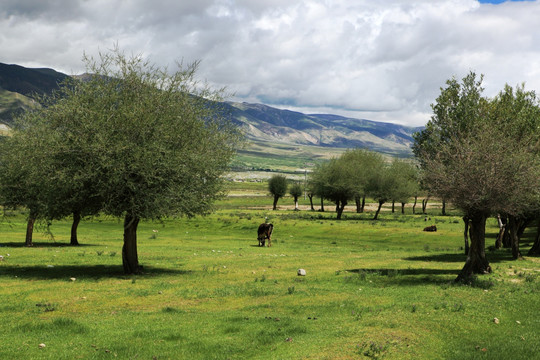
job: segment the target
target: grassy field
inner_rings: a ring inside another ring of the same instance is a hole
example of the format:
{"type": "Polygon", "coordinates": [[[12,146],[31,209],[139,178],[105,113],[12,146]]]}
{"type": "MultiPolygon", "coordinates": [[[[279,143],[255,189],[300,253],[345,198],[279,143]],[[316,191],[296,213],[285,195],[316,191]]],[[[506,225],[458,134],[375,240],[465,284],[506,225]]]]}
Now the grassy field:
{"type": "MultiPolygon", "coordinates": [[[[334,212],[293,211],[291,198],[280,199],[278,211],[270,211],[271,197],[265,196],[263,184],[231,183],[231,196],[217,203],[217,210],[212,216],[141,223],[139,227],[139,258],[146,272],[139,276],[124,276],[121,267],[122,222],[104,217],[84,221],[80,227],[80,247],[68,247],[70,222],[64,221],[53,223],[54,240],[37,230],[34,248],[24,248],[24,213],[7,214],[0,226],[0,359],[442,359],[537,359],[540,349],[540,262],[537,257],[515,262],[507,250],[487,252],[495,273],[479,277],[470,285],[455,285],[453,281],[465,261],[462,248],[462,224],[458,215],[441,217],[436,207],[430,208],[428,216],[412,215],[409,206],[406,215],[391,214],[386,206],[379,221],[371,221],[372,213],[356,214],[349,208],[342,221],[336,221],[334,212]],[[275,225],[272,248],[257,247],[256,228],[266,217],[275,225]],[[427,224],[437,224],[438,233],[426,233],[421,230],[427,224]],[[296,276],[299,268],[306,269],[306,276],[296,276]]],[[[495,222],[489,222],[487,245],[491,245],[497,230],[495,222]]],[[[531,245],[533,233],[526,233],[522,246],[525,251],[531,245]]]]}

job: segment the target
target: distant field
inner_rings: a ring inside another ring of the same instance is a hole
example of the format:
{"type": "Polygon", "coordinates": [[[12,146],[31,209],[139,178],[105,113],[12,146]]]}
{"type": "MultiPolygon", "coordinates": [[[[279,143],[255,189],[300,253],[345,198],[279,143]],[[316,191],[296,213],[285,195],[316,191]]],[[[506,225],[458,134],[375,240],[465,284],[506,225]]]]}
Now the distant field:
{"type": "MultiPolygon", "coordinates": [[[[457,212],[450,208],[451,216],[440,216],[439,204],[433,204],[427,215],[412,215],[409,204],[406,215],[394,214],[386,206],[379,221],[371,221],[373,213],[359,214],[348,208],[342,221],[336,221],[334,212],[292,211],[292,198],[280,199],[277,212],[270,210],[271,198],[265,194],[265,183],[229,183],[231,196],[217,203],[217,212],[207,217],[168,219],[161,222],[142,222],[139,228],[139,259],[146,271],[138,277],[122,275],[121,258],[122,223],[114,218],[99,217],[80,223],[80,247],[67,246],[70,221],[55,222],[51,228],[56,238],[51,239],[38,228],[33,249],[22,247],[25,232],[24,212],[8,212],[0,224],[0,341],[0,359],[391,359],[531,359],[538,358],[540,325],[540,262],[537,257],[515,262],[507,250],[488,252],[487,256],[494,270],[493,274],[481,276],[468,287],[452,283],[465,261],[462,248],[462,222],[457,212]],[[257,247],[256,228],[266,218],[275,225],[272,248],[257,247]],[[436,224],[439,231],[430,234],[421,230],[427,224],[436,224]],[[299,268],[306,269],[306,276],[296,275],[299,268]]],[[[490,219],[487,230],[487,245],[491,245],[497,231],[496,223],[490,219]]],[[[531,245],[534,233],[527,232],[521,245],[526,250],[531,245]]],[[[301,209],[308,209],[308,202],[302,198],[301,209]]]]}
{"type": "Polygon", "coordinates": [[[289,174],[291,178],[298,178],[303,176],[305,171],[311,171],[317,163],[338,156],[347,149],[300,145],[256,141],[249,141],[244,149],[239,151],[233,163],[233,177],[238,178],[268,178],[274,172],[289,174]]]}

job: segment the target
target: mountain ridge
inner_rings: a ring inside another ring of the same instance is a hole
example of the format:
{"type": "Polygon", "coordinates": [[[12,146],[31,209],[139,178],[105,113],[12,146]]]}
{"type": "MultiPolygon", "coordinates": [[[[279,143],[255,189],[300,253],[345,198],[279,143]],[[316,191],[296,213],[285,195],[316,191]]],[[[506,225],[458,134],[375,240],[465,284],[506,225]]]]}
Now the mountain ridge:
{"type": "MultiPolygon", "coordinates": [[[[267,142],[276,142],[287,144],[309,145],[332,148],[365,148],[392,155],[411,156],[412,133],[423,129],[420,127],[409,127],[391,123],[380,122],[364,119],[359,119],[330,114],[305,114],[300,112],[275,108],[267,105],[228,101],[223,103],[232,119],[242,130],[249,140],[267,142]]],[[[19,65],[0,63],[0,122],[9,126],[18,112],[39,105],[31,98],[37,95],[47,95],[58,89],[59,83],[70,76],[48,68],[26,68],[19,65]]],[[[90,75],[72,76],[78,78],[90,75]]]]}

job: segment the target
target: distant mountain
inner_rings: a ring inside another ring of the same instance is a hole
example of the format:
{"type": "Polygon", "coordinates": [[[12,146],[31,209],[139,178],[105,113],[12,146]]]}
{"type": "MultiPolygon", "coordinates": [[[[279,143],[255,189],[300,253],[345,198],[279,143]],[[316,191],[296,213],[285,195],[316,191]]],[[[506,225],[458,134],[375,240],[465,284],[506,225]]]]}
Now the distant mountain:
{"type": "Polygon", "coordinates": [[[41,95],[50,93],[54,90],[58,88],[58,84],[63,80],[69,76],[51,69],[43,68],[27,68],[17,65],[0,64],[0,87],[5,90],[18,93],[26,96],[30,96],[33,94],[37,94],[41,95]]]}
{"type": "Polygon", "coordinates": [[[326,114],[307,114],[286,110],[282,110],[260,104],[239,103],[229,102],[233,109],[232,112],[233,116],[241,125],[248,138],[256,140],[276,141],[285,143],[343,148],[366,148],[383,153],[404,155],[411,154],[412,135],[423,128],[408,127],[400,125],[326,114]]]}
{"type": "MultiPolygon", "coordinates": [[[[227,102],[226,105],[235,123],[239,125],[249,139],[260,142],[276,142],[286,144],[313,145],[321,147],[344,148],[365,148],[389,154],[404,155],[411,155],[412,134],[421,129],[393,124],[326,114],[308,114],[275,108],[261,104],[227,102]]],[[[15,114],[19,111],[39,105],[30,97],[34,94],[51,94],[68,75],[46,68],[27,68],[17,65],[9,65],[0,63],[0,123],[10,125],[15,114]]],[[[76,76],[83,79],[89,75],[76,76]]]]}

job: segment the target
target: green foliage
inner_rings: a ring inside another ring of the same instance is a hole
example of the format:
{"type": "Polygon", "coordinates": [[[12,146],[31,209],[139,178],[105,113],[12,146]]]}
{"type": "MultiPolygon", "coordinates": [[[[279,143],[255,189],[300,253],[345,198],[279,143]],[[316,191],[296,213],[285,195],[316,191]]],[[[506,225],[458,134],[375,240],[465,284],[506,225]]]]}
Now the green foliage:
{"type": "Polygon", "coordinates": [[[297,182],[295,182],[290,186],[289,191],[290,195],[294,197],[296,199],[302,195],[303,193],[303,188],[301,184],[297,182]]]}
{"type": "Polygon", "coordinates": [[[273,175],[268,181],[268,189],[269,193],[275,197],[281,198],[282,197],[286,194],[288,185],[287,183],[287,179],[285,176],[281,175],[273,175]]]}
{"type": "Polygon", "coordinates": [[[521,214],[532,206],[538,209],[540,197],[540,158],[537,145],[540,138],[540,105],[533,92],[526,92],[520,86],[514,94],[512,87],[507,86],[495,99],[488,99],[482,96],[482,77],[478,80],[474,73],[470,73],[460,84],[454,79],[448,81],[433,107],[434,115],[423,132],[417,134],[414,151],[424,170],[424,183],[432,193],[449,200],[467,214],[490,214],[498,212],[517,215],[521,214]]]}

